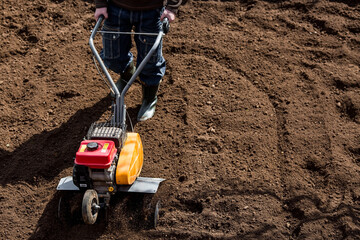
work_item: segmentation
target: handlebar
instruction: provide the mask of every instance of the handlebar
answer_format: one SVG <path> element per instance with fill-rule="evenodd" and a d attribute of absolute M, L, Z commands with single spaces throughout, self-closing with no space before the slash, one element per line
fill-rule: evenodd
<path fill-rule="evenodd" d="M 170 25 L 168 19 L 164 18 L 162 23 L 162 27 L 157 35 L 154 45 L 152 47 L 141 63 L 137 67 L 137 69 L 120 94 L 120 93 L 115 84 L 105 65 L 96 49 L 94 45 L 94 38 L 102 22 L 106 18 L 102 15 L 100 15 L 91 34 L 89 41 L 90 47 L 95 58 L 99 64 L 106 77 L 112 88 L 115 94 L 115 100 L 114 115 L 112 121 L 116 124 L 121 124 L 121 128 L 125 131 L 126 127 L 125 121 L 126 112 L 126 108 L 124 102 L 124 96 L 130 87 L 142 70 L 151 57 L 154 52 L 159 45 L 163 35 L 169 32 Z"/>

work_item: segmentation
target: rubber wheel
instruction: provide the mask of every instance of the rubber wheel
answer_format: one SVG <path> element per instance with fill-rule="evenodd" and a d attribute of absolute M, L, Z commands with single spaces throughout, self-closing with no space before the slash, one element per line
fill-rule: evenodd
<path fill-rule="evenodd" d="M 99 200 L 98 195 L 96 191 L 92 189 L 88 189 L 85 193 L 83 197 L 82 206 L 82 214 L 83 220 L 85 224 L 94 224 L 96 221 L 98 215 L 99 209 Z"/>

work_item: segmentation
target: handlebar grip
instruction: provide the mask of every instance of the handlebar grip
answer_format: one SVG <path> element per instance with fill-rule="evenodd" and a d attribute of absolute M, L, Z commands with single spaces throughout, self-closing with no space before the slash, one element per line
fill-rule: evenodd
<path fill-rule="evenodd" d="M 164 18 L 162 24 L 162 28 L 164 33 L 167 34 L 169 32 L 170 28 L 170 24 L 168 18 Z"/>
<path fill-rule="evenodd" d="M 97 22 L 102 22 L 104 18 L 105 18 L 103 14 L 101 14 L 98 19 Z"/>

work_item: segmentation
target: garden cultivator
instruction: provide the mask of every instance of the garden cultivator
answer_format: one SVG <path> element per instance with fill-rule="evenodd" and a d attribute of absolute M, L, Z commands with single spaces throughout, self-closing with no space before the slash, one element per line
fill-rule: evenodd
<path fill-rule="evenodd" d="M 139 176 L 143 165 L 143 148 L 139 133 L 126 132 L 126 107 L 124 103 L 124 97 L 127 91 L 159 45 L 163 35 L 170 28 L 166 18 L 163 23 L 163 29 L 157 34 L 156 41 L 127 84 L 120 93 L 105 66 L 94 45 L 94 38 L 104 18 L 102 15 L 98 20 L 92 32 L 89 42 L 92 51 L 115 95 L 115 101 L 111 118 L 109 122 L 93 123 L 90 128 L 85 138 L 81 143 L 76 155 L 73 170 L 73 176 L 68 176 L 61 179 L 56 189 L 63 194 L 59 201 L 58 210 L 59 217 L 65 216 L 69 217 L 74 206 L 70 206 L 72 201 L 65 197 L 74 192 L 82 196 L 81 207 L 81 213 L 83 221 L 87 224 L 93 224 L 96 222 L 98 215 L 100 209 L 109 207 L 111 196 L 118 192 L 153 194 L 157 191 L 159 184 L 165 179 L 157 178 L 148 178 Z M 159 208 L 159 202 L 154 203 L 153 224 L 156 226 Z"/>

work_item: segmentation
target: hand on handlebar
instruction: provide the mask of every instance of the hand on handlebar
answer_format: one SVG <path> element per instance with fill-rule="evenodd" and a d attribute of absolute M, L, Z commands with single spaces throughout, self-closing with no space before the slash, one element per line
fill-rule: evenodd
<path fill-rule="evenodd" d="M 94 16 L 96 21 L 97 21 L 100 16 L 103 15 L 105 18 L 106 20 L 108 17 L 107 7 L 102 7 L 104 8 L 96 8 Z"/>
<path fill-rule="evenodd" d="M 169 22 L 170 23 L 175 20 L 175 13 L 172 12 L 172 11 L 165 9 L 163 13 L 160 18 L 161 22 L 162 20 L 163 22 L 164 18 L 168 18 Z"/>

